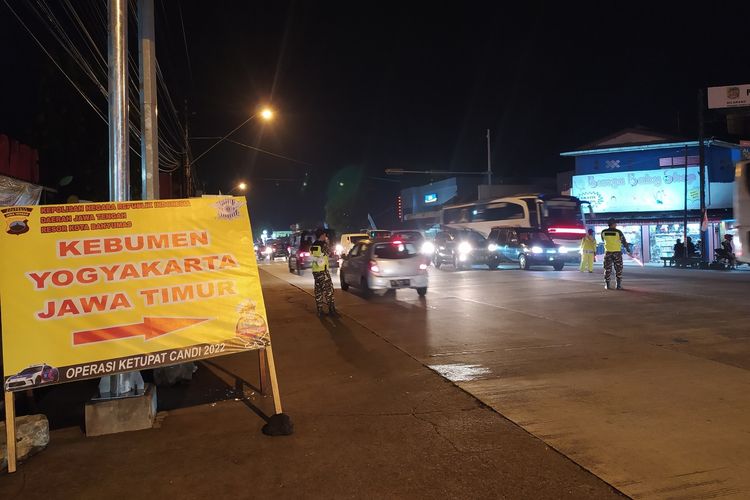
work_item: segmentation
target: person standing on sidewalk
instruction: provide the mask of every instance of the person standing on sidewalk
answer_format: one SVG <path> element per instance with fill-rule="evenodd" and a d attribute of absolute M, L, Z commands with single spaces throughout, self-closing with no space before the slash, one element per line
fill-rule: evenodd
<path fill-rule="evenodd" d="M 608 228 L 602 231 L 601 236 L 604 243 L 605 252 L 603 265 L 604 271 L 605 289 L 611 289 L 610 282 L 612 267 L 614 267 L 616 278 L 616 289 L 622 290 L 622 278 L 623 266 L 622 251 L 624 247 L 626 251 L 630 256 L 628 244 L 622 232 L 616 228 L 616 220 L 611 217 L 608 221 Z"/>
<path fill-rule="evenodd" d="M 593 267 L 597 243 L 596 242 L 593 229 L 588 229 L 587 233 L 581 241 L 580 247 L 581 257 L 581 263 L 579 268 L 580 272 L 588 271 L 589 273 L 593 273 Z"/>
<path fill-rule="evenodd" d="M 328 235 L 323 229 L 318 229 L 315 234 L 317 239 L 311 245 L 310 250 L 312 261 L 312 272 L 314 279 L 314 294 L 318 316 L 320 317 L 324 314 L 323 310 L 324 304 L 328 305 L 330 315 L 335 316 L 338 314 L 335 308 L 334 299 L 334 289 L 329 270 L 329 263 L 328 258 L 329 254 Z"/>

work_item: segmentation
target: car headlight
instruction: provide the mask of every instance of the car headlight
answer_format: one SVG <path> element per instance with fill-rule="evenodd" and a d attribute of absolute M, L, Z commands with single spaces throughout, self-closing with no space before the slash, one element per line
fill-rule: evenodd
<path fill-rule="evenodd" d="M 266 254 L 269 255 L 273 252 L 273 249 L 271 248 L 266 248 L 265 251 Z"/>
<path fill-rule="evenodd" d="M 421 249 L 421 253 L 425 255 L 431 255 L 434 253 L 435 249 L 434 245 L 432 242 L 426 241 L 422 244 Z"/>
<path fill-rule="evenodd" d="M 564 246 L 560 246 L 558 250 L 560 254 L 561 253 L 566 253 L 570 250 L 568 248 Z"/>
<path fill-rule="evenodd" d="M 488 245 L 488 250 L 492 252 L 496 251 L 498 247 L 496 244 L 492 243 Z"/>
<path fill-rule="evenodd" d="M 472 249 L 471 245 L 467 242 L 463 242 L 459 244 L 458 248 L 458 252 L 464 254 L 471 253 Z"/>
<path fill-rule="evenodd" d="M 543 253 L 543 249 L 542 248 L 538 246 L 534 246 L 531 250 L 533 254 L 539 254 Z"/>
<path fill-rule="evenodd" d="M 337 244 L 335 248 L 336 253 L 339 254 L 343 253 L 344 248 L 343 245 L 339 244 Z"/>

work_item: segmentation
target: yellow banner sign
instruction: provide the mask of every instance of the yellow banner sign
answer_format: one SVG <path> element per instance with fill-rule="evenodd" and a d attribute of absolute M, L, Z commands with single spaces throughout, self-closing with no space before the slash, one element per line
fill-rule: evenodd
<path fill-rule="evenodd" d="M 0 306 L 2 313 L 4 388 L 8 391 L 190 361 L 271 345 L 245 198 L 218 197 L 213 198 L 15 207 L 0 208 L 4 225 L 0 230 Z"/>

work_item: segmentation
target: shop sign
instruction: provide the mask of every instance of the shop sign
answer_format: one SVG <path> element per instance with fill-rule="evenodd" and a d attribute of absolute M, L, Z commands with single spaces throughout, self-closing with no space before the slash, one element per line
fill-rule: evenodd
<path fill-rule="evenodd" d="M 14 207 L 1 213 L 4 224 L 0 233 L 0 299 L 2 303 L 2 326 L 4 389 L 10 391 L 178 363 L 271 346 L 245 198 L 239 197 L 214 198 Z"/>
<path fill-rule="evenodd" d="M 641 212 L 683 210 L 685 195 L 685 168 L 671 169 L 667 168 L 657 170 L 581 175 L 573 176 L 571 194 L 582 200 L 590 202 L 594 211 L 598 213 L 619 212 Z M 688 209 L 698 209 L 700 204 L 699 167 L 687 167 L 687 178 Z"/>
<path fill-rule="evenodd" d="M 739 107 L 750 107 L 750 85 L 733 85 L 735 86 L 713 87 L 708 88 L 708 108 L 711 109 Z"/>
<path fill-rule="evenodd" d="M 744 160 L 749 160 L 750 158 L 750 141 L 746 140 L 740 140 L 741 153 L 743 161 Z"/>

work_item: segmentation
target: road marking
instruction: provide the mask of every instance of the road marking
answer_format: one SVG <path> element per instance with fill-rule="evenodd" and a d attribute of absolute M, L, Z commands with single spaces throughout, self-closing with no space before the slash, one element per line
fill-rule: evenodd
<path fill-rule="evenodd" d="M 452 382 L 465 382 L 479 380 L 482 376 L 492 374 L 490 369 L 477 364 L 467 364 L 455 363 L 453 364 L 427 365 L 430 369 L 435 371 Z"/>

